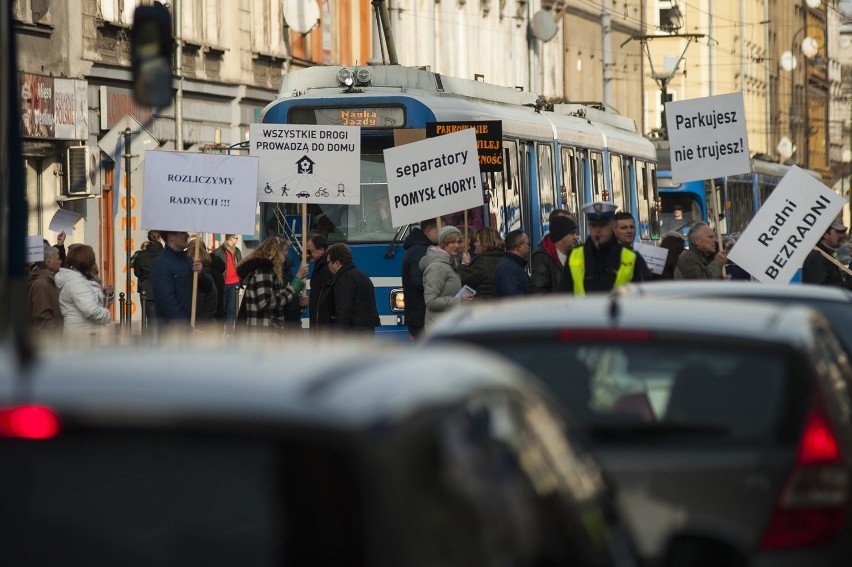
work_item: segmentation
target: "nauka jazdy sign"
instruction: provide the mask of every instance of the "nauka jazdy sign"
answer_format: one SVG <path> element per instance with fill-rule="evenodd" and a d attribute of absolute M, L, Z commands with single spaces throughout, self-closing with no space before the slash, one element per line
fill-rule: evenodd
<path fill-rule="evenodd" d="M 672 181 L 677 183 L 721 177 L 749 172 L 751 167 L 743 98 L 742 93 L 728 94 L 676 102 L 666 103 L 667 130 L 670 144 Z"/>
<path fill-rule="evenodd" d="M 843 198 L 797 167 L 792 167 L 759 210 L 729 254 L 730 259 L 763 283 L 788 283 L 841 210 L 845 202 Z"/>
<path fill-rule="evenodd" d="M 483 205 L 483 193 L 476 141 L 476 135 L 474 129 L 466 129 L 458 132 L 384 150 L 388 189 L 393 226 L 397 227 Z"/>

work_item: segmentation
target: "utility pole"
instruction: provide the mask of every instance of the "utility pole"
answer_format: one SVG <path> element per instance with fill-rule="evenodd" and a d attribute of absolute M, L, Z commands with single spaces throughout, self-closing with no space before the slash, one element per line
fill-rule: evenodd
<path fill-rule="evenodd" d="M 174 104 L 175 130 L 175 149 L 183 152 L 182 116 L 183 81 L 182 68 L 182 0 L 175 0 L 174 3 L 175 14 L 174 23 L 175 28 L 174 32 L 175 42 L 175 72 L 177 80 L 177 87 Z"/>
<path fill-rule="evenodd" d="M 603 69 L 603 102 L 605 107 L 609 109 L 612 105 L 613 95 L 613 67 L 612 36 L 611 7 L 611 0 L 603 0 L 602 16 L 601 20 L 602 32 L 602 51 L 603 55 L 602 59 Z"/>

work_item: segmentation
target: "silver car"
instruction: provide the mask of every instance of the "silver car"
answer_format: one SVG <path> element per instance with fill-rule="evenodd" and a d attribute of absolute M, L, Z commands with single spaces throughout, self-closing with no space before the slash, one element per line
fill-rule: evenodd
<path fill-rule="evenodd" d="M 591 439 L 593 451 L 616 486 L 619 509 L 632 531 L 641 557 L 649 564 L 684 567 L 732 565 L 787 566 L 847 566 L 852 559 L 852 523 L 848 519 L 849 482 L 852 471 L 852 411 L 847 386 L 852 373 L 848 358 L 825 318 L 812 310 L 799 307 L 699 300 L 579 298 L 553 297 L 497 302 L 476 309 L 450 311 L 427 336 L 425 348 L 448 342 L 466 342 L 493 350 L 537 373 Z"/>

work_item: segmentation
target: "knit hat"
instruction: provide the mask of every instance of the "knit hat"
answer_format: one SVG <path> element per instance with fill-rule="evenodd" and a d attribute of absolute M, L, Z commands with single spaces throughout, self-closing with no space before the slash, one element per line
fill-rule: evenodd
<path fill-rule="evenodd" d="M 557 242 L 569 234 L 578 230 L 577 225 L 573 220 L 567 217 L 559 216 L 554 218 L 550 221 L 549 236 L 552 242 Z"/>
<path fill-rule="evenodd" d="M 442 245 L 444 242 L 450 235 L 455 234 L 461 235 L 461 231 L 457 228 L 453 226 L 448 225 L 441 228 L 438 234 L 437 241 L 438 245 Z"/>

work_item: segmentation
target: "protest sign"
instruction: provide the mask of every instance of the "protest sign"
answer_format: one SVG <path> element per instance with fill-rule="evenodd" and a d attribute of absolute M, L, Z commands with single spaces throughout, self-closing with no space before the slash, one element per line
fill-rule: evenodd
<path fill-rule="evenodd" d="M 142 226 L 149 229 L 196 232 L 253 233 L 255 229 L 256 194 L 258 161 L 256 157 L 148 150 L 144 166 L 144 183 L 145 197 L 142 203 Z"/>
<path fill-rule="evenodd" d="M 360 205 L 360 128 L 337 126 L 250 124 L 250 153 L 260 159 L 257 186 L 257 201 L 262 202 L 333 204 Z"/>
<path fill-rule="evenodd" d="M 49 224 L 49 230 L 59 233 L 60 232 L 64 232 L 71 235 L 74 225 L 83 217 L 79 214 L 59 207 L 54 214 Z"/>
<path fill-rule="evenodd" d="M 841 210 L 845 202 L 843 198 L 797 167 L 793 167 L 784 177 L 759 210 L 728 255 L 730 259 L 760 281 L 766 283 L 788 283 Z"/>
<path fill-rule="evenodd" d="M 645 261 L 650 271 L 655 274 L 662 274 L 668 255 L 669 249 L 641 243 L 635 243 L 633 249 L 636 253 L 640 254 Z"/>
<path fill-rule="evenodd" d="M 42 235 L 32 235 L 30 236 L 26 236 L 26 242 L 25 263 L 43 262 L 44 258 L 44 240 Z"/>
<path fill-rule="evenodd" d="M 709 179 L 748 172 L 751 168 L 743 98 L 742 92 L 666 103 L 667 130 L 670 144 L 672 181 L 677 183 Z"/>
<path fill-rule="evenodd" d="M 473 129 L 465 129 L 454 133 L 384 150 L 392 223 L 396 227 L 483 205 L 483 189 L 481 184 L 475 133 Z"/>

